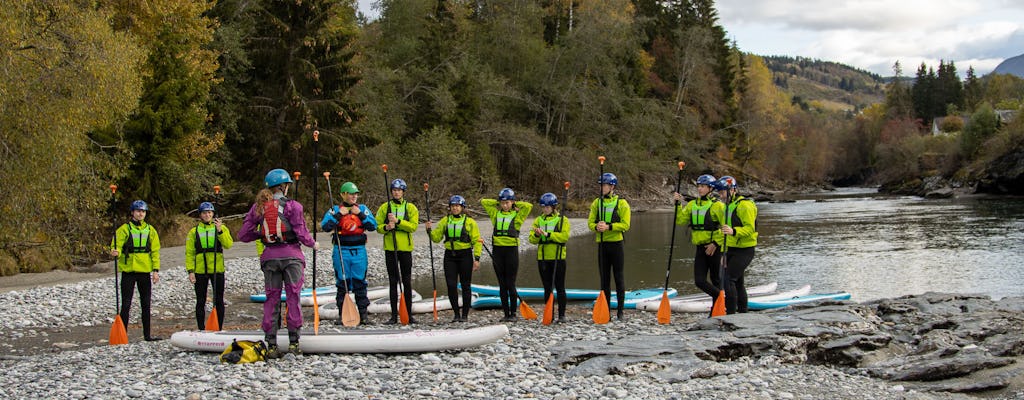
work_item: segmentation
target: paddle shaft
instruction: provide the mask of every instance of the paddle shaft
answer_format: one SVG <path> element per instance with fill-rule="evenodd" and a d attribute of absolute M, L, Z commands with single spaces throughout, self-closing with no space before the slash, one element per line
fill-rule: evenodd
<path fill-rule="evenodd" d="M 436 296 L 436 278 L 434 264 L 434 257 L 432 249 L 432 241 L 428 238 L 427 242 L 428 246 L 428 251 L 430 259 L 433 287 L 433 289 Z M 431 204 L 429 198 L 429 187 L 427 183 L 424 184 L 425 204 L 427 221 L 431 221 L 430 208 Z"/>
<path fill-rule="evenodd" d="M 399 303 L 403 303 L 398 306 L 399 312 L 404 305 L 404 285 L 400 262 L 398 255 L 397 234 L 399 222 L 396 221 L 395 228 L 391 233 L 393 248 L 393 255 L 398 277 Z M 388 208 L 388 214 L 393 213 L 392 199 L 386 164 L 382 166 L 384 174 L 385 185 Z"/>
<path fill-rule="evenodd" d="M 562 248 L 567 244 L 563 243 L 556 244 L 555 262 L 552 266 L 551 279 L 551 283 L 552 287 L 551 296 L 553 296 L 556 288 L 555 281 L 557 266 L 557 262 L 561 256 Z M 559 216 L 559 222 L 557 223 L 555 231 L 560 232 L 562 227 L 562 223 L 566 217 L 565 216 L 566 203 L 568 202 L 569 190 L 569 182 L 565 182 L 565 194 L 561 206 L 561 210 Z"/>
<path fill-rule="evenodd" d="M 675 239 L 676 228 L 675 217 L 676 213 L 681 205 L 680 201 L 676 200 L 674 205 L 672 217 L 672 229 L 670 241 L 670 248 L 669 248 L 664 287 L 664 290 L 667 291 L 670 277 L 670 273 L 672 262 Z M 682 171 L 682 167 L 681 165 L 677 175 L 677 182 L 675 190 L 675 193 L 678 193 L 681 187 Z"/>
<path fill-rule="evenodd" d="M 314 137 L 313 146 L 314 158 L 313 167 L 314 171 L 313 182 L 312 218 L 313 226 L 312 235 L 315 243 L 317 239 L 318 224 L 316 220 L 318 216 L 318 187 L 316 178 L 319 174 L 318 139 L 319 131 L 313 131 L 313 139 Z M 317 250 L 313 249 L 312 253 L 313 273 L 312 292 L 314 303 L 316 302 L 317 274 Z M 314 313 L 319 314 L 318 307 L 315 307 Z M 331 195 L 330 191 L 329 180 L 328 181 L 328 188 Z M 333 199 L 330 201 L 333 203 Z"/>

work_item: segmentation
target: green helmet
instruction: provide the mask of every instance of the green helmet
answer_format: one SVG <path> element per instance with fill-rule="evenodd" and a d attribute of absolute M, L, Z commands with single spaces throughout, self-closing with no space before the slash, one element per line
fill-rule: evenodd
<path fill-rule="evenodd" d="M 346 182 L 341 186 L 340 191 L 340 193 L 345 193 L 356 194 L 360 193 L 360 192 L 356 185 L 352 182 Z"/>

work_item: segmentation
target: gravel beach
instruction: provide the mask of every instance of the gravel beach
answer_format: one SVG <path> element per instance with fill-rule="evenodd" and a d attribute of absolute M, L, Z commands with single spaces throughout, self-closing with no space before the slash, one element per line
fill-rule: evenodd
<path fill-rule="evenodd" d="M 271 362 L 237 365 L 221 364 L 215 354 L 181 351 L 166 341 L 142 342 L 137 300 L 132 306 L 133 319 L 127 323 L 131 344 L 120 346 L 105 345 L 114 312 L 113 274 L 83 274 L 80 280 L 55 272 L 51 282 L 36 276 L 30 285 L 19 279 L 0 279 L 0 324 L 4 339 L 0 344 L 0 363 L 5 371 L 0 378 L 0 394 L 5 398 L 166 398 L 177 399 L 254 398 L 267 399 L 328 398 L 545 398 L 557 399 L 644 398 L 710 399 L 967 399 L 980 398 L 959 394 L 916 392 L 898 384 L 868 377 L 854 370 L 782 362 L 772 357 L 746 357 L 716 364 L 703 378 L 667 383 L 643 373 L 644 365 L 637 365 L 637 371 L 603 376 L 577 376 L 555 362 L 549 349 L 553 345 L 576 340 L 617 340 L 645 335 L 668 335 L 685 330 L 701 316 L 674 313 L 672 325 L 657 325 L 653 313 L 629 312 L 626 321 L 595 326 L 590 320 L 589 307 L 569 306 L 568 323 L 544 326 L 533 320 L 509 323 L 510 335 L 497 343 L 460 351 L 389 355 L 289 355 Z M 164 249 L 160 283 L 154 286 L 154 333 L 165 338 L 177 330 L 195 329 L 193 310 L 194 294 L 181 261 L 183 248 Z M 262 291 L 262 276 L 251 244 L 239 244 L 227 253 L 228 287 L 226 329 L 256 329 L 261 315 L 261 305 L 247 302 L 250 294 Z M 500 310 L 472 311 L 469 323 L 450 325 L 448 313 L 435 323 L 424 315 L 421 323 L 405 329 L 455 328 L 499 323 Z M 370 285 L 386 283 L 379 234 L 370 234 Z M 318 235 L 323 249 L 318 254 L 318 285 L 333 284 L 328 238 Z M 431 274 L 422 230 L 417 234 L 416 276 Z M 322 321 L 321 332 L 345 329 L 335 321 Z M 585 222 L 573 219 L 573 234 L 586 234 Z M 384 329 L 382 315 L 370 318 L 375 324 L 358 329 Z M 1024 399 L 1024 393 L 1010 391 L 999 398 Z M 306 308 L 305 319 L 308 328 L 313 310 Z M 490 224 L 481 220 L 481 230 L 490 230 Z M 307 267 L 307 287 L 313 268 Z M 526 255 L 535 254 L 525 245 Z"/>

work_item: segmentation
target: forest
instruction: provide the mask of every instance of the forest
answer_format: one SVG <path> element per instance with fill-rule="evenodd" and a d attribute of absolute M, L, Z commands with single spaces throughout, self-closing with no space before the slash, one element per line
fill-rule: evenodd
<path fill-rule="evenodd" d="M 351 180 L 361 187 L 367 204 L 379 204 L 385 197 L 383 165 L 416 188 L 429 181 L 433 208 L 441 216 L 446 196 L 488 197 L 509 186 L 528 200 L 573 182 L 570 200 L 581 204 L 597 192 L 598 156 L 608 157 L 604 169 L 619 176 L 619 191 L 635 201 L 662 202 L 674 188 L 678 161 L 686 161 L 685 182 L 703 173 L 735 175 L 745 190 L 796 191 L 835 185 L 880 185 L 888 190 L 910 192 L 935 178 L 980 192 L 1020 194 L 1024 121 L 1012 118 L 1024 100 L 1024 80 L 1011 75 L 975 76 L 972 68 L 962 83 L 952 61 L 940 63 L 937 74 L 923 64 L 914 79 L 905 79 L 899 60 L 894 60 L 894 79 L 880 84 L 877 77 L 834 76 L 835 67 L 779 72 L 728 38 L 711 0 L 380 0 L 380 17 L 371 21 L 356 13 L 354 0 L 14 0 L 0 10 L 8 29 L 0 31 L 3 72 L 0 76 L 0 179 L 9 189 L 0 214 L 0 275 L 50 270 L 101 261 L 115 223 L 125 221 L 129 202 L 140 198 L 152 205 L 151 219 L 170 246 L 189 228 L 199 201 L 214 201 L 220 215 L 244 214 L 268 169 L 279 168 L 302 173 L 291 195 L 307 205 L 329 203 L 321 173 L 330 170 L 334 189 Z M 800 73 L 846 91 L 884 91 L 883 101 L 840 110 L 793 96 L 784 86 Z M 933 134 L 932 121 L 945 116 L 941 135 Z"/>

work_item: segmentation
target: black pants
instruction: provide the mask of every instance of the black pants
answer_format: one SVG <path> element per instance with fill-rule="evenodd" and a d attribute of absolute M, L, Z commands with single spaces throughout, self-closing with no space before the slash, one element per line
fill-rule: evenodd
<path fill-rule="evenodd" d="M 567 296 L 565 290 L 566 260 L 537 260 L 538 268 L 544 289 L 544 301 L 546 302 L 552 291 L 552 287 L 557 290 L 558 314 L 559 318 L 563 318 L 565 314 L 565 309 L 567 302 Z"/>
<path fill-rule="evenodd" d="M 748 311 L 748 297 L 744 282 L 744 274 L 746 269 L 751 263 L 755 253 L 755 247 L 747 248 L 728 248 L 726 255 L 727 264 L 725 288 L 726 296 L 725 304 L 727 314 L 732 314 L 737 312 L 744 313 Z"/>
<path fill-rule="evenodd" d="M 213 288 L 214 307 L 216 309 L 219 325 L 217 329 L 222 331 L 225 315 L 224 299 L 225 285 L 225 273 L 201 274 L 196 273 L 195 276 L 196 281 L 194 286 L 196 297 L 196 304 L 195 308 L 197 325 L 199 330 L 205 330 L 207 290 L 208 285 L 212 282 Z"/>
<path fill-rule="evenodd" d="M 694 260 L 694 281 L 695 285 L 715 300 L 719 294 L 721 289 L 719 272 L 721 260 L 721 251 L 716 244 L 716 249 L 712 256 L 708 256 L 705 252 L 708 244 L 696 246 Z M 710 275 L 710 283 L 707 276 Z"/>
<path fill-rule="evenodd" d="M 623 310 L 625 303 L 624 264 L 624 253 L 622 241 L 608 242 L 599 242 L 600 261 L 599 269 L 601 290 L 603 290 L 607 301 L 610 305 L 610 278 L 614 274 L 616 288 L 617 308 L 619 311 Z"/>
<path fill-rule="evenodd" d="M 471 307 L 472 298 L 471 285 L 474 257 L 471 249 L 465 249 L 463 250 L 445 250 L 443 264 L 448 296 L 455 316 L 460 316 L 460 306 L 458 284 L 462 286 L 461 301 L 461 314 L 462 318 L 467 318 Z"/>
<path fill-rule="evenodd" d="M 410 313 L 412 309 L 412 288 L 411 284 L 412 276 L 412 253 L 407 251 L 385 251 L 385 259 L 389 280 L 390 289 L 389 292 L 392 317 L 398 315 L 398 306 L 399 264 L 401 268 L 401 284 L 405 298 L 406 308 Z"/>
<path fill-rule="evenodd" d="M 516 286 L 519 262 L 519 257 L 518 246 L 493 246 L 493 265 L 499 285 L 499 293 L 505 317 L 511 316 L 516 314 L 518 296 Z"/>
<path fill-rule="evenodd" d="M 133 298 L 135 287 L 137 286 L 140 298 L 141 318 L 141 322 L 143 329 L 144 338 L 151 338 L 150 324 L 151 316 L 151 306 L 152 282 L 150 273 L 136 272 L 121 272 L 121 297 L 122 303 L 120 312 L 120 316 L 123 322 L 127 325 L 129 320 L 131 303 Z"/>

